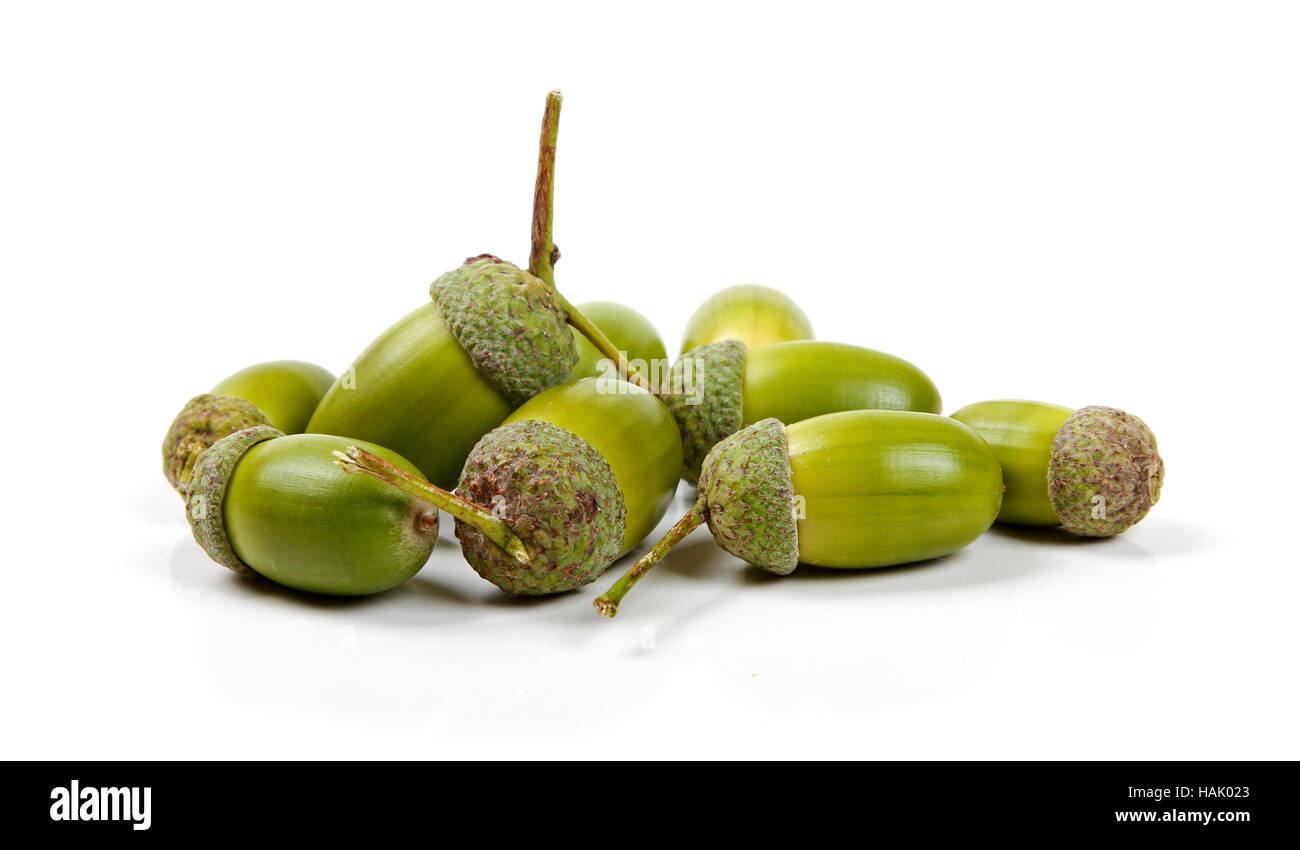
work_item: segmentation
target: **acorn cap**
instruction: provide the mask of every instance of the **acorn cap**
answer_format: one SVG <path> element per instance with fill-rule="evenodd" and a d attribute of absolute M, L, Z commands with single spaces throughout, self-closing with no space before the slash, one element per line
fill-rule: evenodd
<path fill-rule="evenodd" d="M 253 404 L 243 399 L 225 395 L 203 394 L 191 399 L 176 417 L 168 430 L 162 448 L 164 473 L 170 484 L 184 496 L 187 481 L 199 456 L 217 441 L 234 432 L 260 425 L 270 425 L 269 419 Z"/>
<path fill-rule="evenodd" d="M 1158 500 L 1165 470 L 1154 435 L 1141 419 L 1118 409 L 1099 406 L 1089 406 L 1079 410 L 1064 422 L 1053 441 L 1048 467 L 1048 490 L 1054 512 L 1067 530 L 1083 536 L 1104 537 L 1121 533 L 1141 520 Z"/>
<path fill-rule="evenodd" d="M 476 529 L 458 520 L 455 529 L 465 558 L 481 576 L 509 593 L 539 595 L 568 590 L 591 582 L 619 555 L 626 519 L 624 496 L 606 459 L 584 439 L 563 428 L 537 419 L 507 423 L 484 436 L 469 454 L 456 493 L 489 509 L 507 522 L 526 547 L 532 562 L 521 564 Z"/>
<path fill-rule="evenodd" d="M 683 479 L 694 485 L 699 481 L 702 463 L 710 451 L 722 439 L 737 432 L 743 423 L 742 415 L 744 374 L 747 348 L 740 340 L 728 339 L 696 348 L 682 355 L 670 370 L 667 385 L 661 388 L 661 396 L 676 420 L 682 437 L 684 461 Z"/>
<path fill-rule="evenodd" d="M 243 575 L 257 574 L 235 554 L 225 530 L 223 504 L 227 485 L 239 461 L 248 450 L 258 443 L 284 436 L 282 432 L 266 425 L 260 425 L 233 433 L 219 440 L 200 456 L 191 476 L 187 499 L 187 516 L 195 539 L 213 561 Z"/>
<path fill-rule="evenodd" d="M 517 406 L 548 387 L 563 382 L 579 358 L 565 312 L 552 286 L 528 272 L 489 254 L 467 259 L 463 265 L 439 277 L 430 287 L 430 294 L 451 331 L 479 371 Z"/>
<path fill-rule="evenodd" d="M 784 576 L 795 569 L 799 561 L 798 530 L 794 512 L 794 494 L 786 428 L 778 419 L 768 417 L 721 440 L 706 457 L 699 481 L 699 490 L 705 501 L 707 521 L 715 540 L 729 553 L 769 572 Z"/>

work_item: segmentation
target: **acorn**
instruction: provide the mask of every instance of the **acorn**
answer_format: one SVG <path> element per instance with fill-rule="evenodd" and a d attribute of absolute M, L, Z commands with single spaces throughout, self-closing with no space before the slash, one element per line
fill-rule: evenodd
<path fill-rule="evenodd" d="M 938 414 L 942 408 L 939 392 L 929 377 L 911 363 L 886 353 L 847 344 L 807 340 L 778 343 L 750 349 L 739 340 L 724 340 L 689 351 L 676 362 L 660 386 L 661 396 L 677 420 L 682 435 L 685 463 L 682 476 L 691 484 L 697 483 L 703 459 L 718 441 L 743 427 L 770 417 L 788 424 L 828 413 L 856 409 L 902 410 Z"/>
<path fill-rule="evenodd" d="M 406 581 L 426 563 L 437 537 L 439 507 L 478 523 L 523 561 L 527 558 L 521 543 L 498 518 L 447 493 L 423 490 L 416 496 L 371 477 L 348 474 L 335 459 L 348 449 L 365 455 L 373 466 L 387 470 L 390 476 L 418 479 L 417 468 L 399 455 L 376 445 L 328 435 L 286 435 L 264 424 L 236 432 L 216 442 L 197 459 L 187 496 L 187 515 L 196 540 L 214 561 L 242 575 L 258 575 L 297 590 L 329 595 L 358 596 L 382 592 Z"/>
<path fill-rule="evenodd" d="M 183 495 L 188 477 L 199 455 L 218 440 L 234 432 L 259 425 L 269 425 L 286 434 L 301 433 L 326 391 L 336 378 L 322 367 L 302 361 L 285 360 L 262 363 L 247 367 L 222 380 L 210 392 L 191 399 L 173 421 L 165 437 L 162 449 L 164 473 L 169 483 Z"/>
<path fill-rule="evenodd" d="M 727 339 L 738 339 L 751 348 L 787 341 L 812 339 L 814 335 L 810 321 L 794 301 L 778 290 L 761 285 L 737 285 L 720 290 L 699 306 L 687 321 L 680 352 L 685 353 L 701 346 Z"/>
<path fill-rule="evenodd" d="M 664 516 L 676 492 L 682 455 L 681 443 L 675 422 L 663 403 L 644 389 L 612 377 L 588 378 L 551 388 L 527 402 L 508 417 L 505 424 L 528 420 L 544 421 L 565 429 L 589 444 L 610 465 L 625 507 L 626 523 L 616 558 L 626 554 L 647 536 Z M 463 474 L 458 492 L 469 497 L 464 490 L 466 479 Z"/>
<path fill-rule="evenodd" d="M 267 417 L 271 426 L 287 434 L 304 433 L 308 423 L 324 395 L 336 380 L 336 375 L 321 367 L 305 361 L 282 360 L 262 363 L 242 369 L 218 383 L 212 390 L 212 394 L 237 397 L 252 403 Z"/>
<path fill-rule="evenodd" d="M 483 436 L 468 457 L 454 495 L 499 517 L 517 535 L 529 557 L 525 565 L 473 517 L 457 518 L 456 530 L 465 558 L 481 576 L 509 593 L 536 595 L 561 592 L 587 584 L 650 533 L 666 512 L 675 492 L 682 452 L 676 426 L 665 407 L 650 392 L 625 382 L 588 378 L 548 389 L 521 406 L 502 425 Z M 349 471 L 365 471 L 384 481 L 389 475 L 383 470 L 365 469 L 363 463 Z M 420 495 L 419 484 L 407 492 Z"/>
<path fill-rule="evenodd" d="M 998 400 L 972 404 L 951 415 L 966 424 L 987 440 L 1003 469 L 1006 491 L 998 521 L 1005 523 L 1032 526 L 1061 526 L 1078 536 L 1107 537 L 1121 533 L 1142 520 L 1159 498 L 1165 470 L 1153 432 L 1141 419 L 1116 408 L 1091 406 L 1077 410 L 1036 401 Z"/>
<path fill-rule="evenodd" d="M 832 413 L 786 426 L 772 417 L 750 425 L 719 442 L 706 458 L 700 478 L 698 500 L 688 513 L 594 604 L 601 615 L 614 616 L 624 595 L 681 540 L 705 522 L 720 546 L 734 556 L 776 575 L 788 575 L 800 563 L 832 568 L 875 568 L 915 562 L 950 554 L 974 541 L 995 521 L 1002 499 L 1002 472 L 990 448 L 974 431 L 954 420 L 929 413 L 857 410 Z"/>
<path fill-rule="evenodd" d="M 625 354 L 630 368 L 645 376 L 654 384 L 660 383 L 655 377 L 658 371 L 666 371 L 667 351 L 656 328 L 645 316 L 628 306 L 612 301 L 594 301 L 578 305 L 579 310 L 605 334 L 621 354 Z M 575 332 L 574 337 L 579 356 L 578 361 L 568 376 L 569 382 L 588 377 L 617 377 L 617 364 L 602 353 L 582 336 Z"/>
<path fill-rule="evenodd" d="M 542 390 L 565 381 L 578 359 L 571 326 L 613 361 L 618 359 L 617 347 L 555 288 L 553 268 L 560 255 L 552 240 L 554 163 L 561 95 L 551 91 L 544 114 L 534 204 L 531 258 L 526 270 L 488 254 L 476 255 L 434 281 L 430 288 L 432 302 L 414 310 L 378 338 L 330 388 L 309 423 L 307 432 L 338 434 L 386 446 L 412 461 L 436 486 L 453 487 L 469 451 L 485 433 L 502 422 L 513 409 Z M 644 382 L 640 375 L 628 374 L 630 381 Z"/>

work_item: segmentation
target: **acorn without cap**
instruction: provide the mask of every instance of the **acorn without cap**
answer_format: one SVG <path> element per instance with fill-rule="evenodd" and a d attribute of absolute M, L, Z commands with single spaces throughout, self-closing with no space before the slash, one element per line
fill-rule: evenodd
<path fill-rule="evenodd" d="M 705 522 L 719 545 L 731 554 L 774 574 L 787 575 L 800 563 L 835 568 L 867 568 L 897 565 L 943 556 L 970 544 L 994 522 L 1001 504 L 1002 473 L 988 445 L 969 428 L 949 418 L 927 413 L 859 410 L 833 413 L 785 426 L 776 419 L 764 419 L 718 442 L 704 462 L 696 504 L 650 552 L 635 564 L 594 604 L 601 614 L 613 617 L 624 595 L 685 536 Z"/>
<path fill-rule="evenodd" d="M 703 459 L 718 441 L 745 426 L 773 417 L 787 424 L 833 412 L 857 409 L 874 409 L 940 413 L 940 393 L 927 375 L 909 362 L 886 353 L 847 344 L 809 340 L 777 343 L 751 349 L 738 340 L 724 340 L 689 351 L 678 359 L 660 388 L 661 396 L 675 417 L 682 434 L 685 462 L 683 478 L 695 485 Z"/>
<path fill-rule="evenodd" d="M 738 339 L 751 348 L 786 341 L 812 339 L 814 335 L 809 319 L 793 300 L 778 290 L 764 286 L 747 284 L 729 287 L 718 291 L 697 308 L 687 321 L 680 352 L 685 353 L 701 346 L 727 339 Z"/>
<path fill-rule="evenodd" d="M 1092 406 L 1076 410 L 1047 403 L 1018 400 L 999 400 L 972 404 L 951 415 L 969 426 L 987 441 L 1002 466 L 1007 489 L 999 519 L 1003 523 L 1034 526 L 1062 526 L 1079 536 L 1104 537 L 1119 534 L 1143 519 L 1159 498 L 1165 470 L 1153 432 L 1141 419 L 1116 408 Z"/>
<path fill-rule="evenodd" d="M 617 348 L 576 308 L 555 289 L 553 266 L 560 255 L 552 240 L 555 147 L 561 99 L 559 92 L 550 92 L 543 121 L 534 204 L 531 258 L 527 270 L 488 254 L 476 255 L 434 281 L 430 288 L 431 301 L 400 320 L 371 344 L 329 390 L 308 425 L 308 433 L 340 434 L 386 446 L 412 461 L 431 482 L 445 488 L 453 486 L 470 450 L 485 433 L 502 422 L 513 409 L 533 395 L 565 380 L 578 360 L 570 327 L 579 331 L 609 358 L 617 360 Z"/>

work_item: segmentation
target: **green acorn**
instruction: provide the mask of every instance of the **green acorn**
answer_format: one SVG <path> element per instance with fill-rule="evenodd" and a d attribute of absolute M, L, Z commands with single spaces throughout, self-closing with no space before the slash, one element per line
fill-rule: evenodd
<path fill-rule="evenodd" d="M 269 425 L 286 434 L 301 433 L 325 392 L 334 379 L 333 375 L 319 366 L 301 361 L 276 361 L 249 366 L 222 380 L 210 392 L 191 399 L 169 426 L 162 448 L 164 473 L 169 483 L 183 495 L 191 471 L 200 454 L 220 439 L 234 432 L 259 425 Z"/>
<path fill-rule="evenodd" d="M 738 339 L 751 349 L 779 342 L 812 339 L 814 335 L 809 319 L 794 301 L 778 290 L 761 285 L 737 285 L 720 290 L 705 301 L 688 319 L 680 351 L 686 353 L 701 346 L 728 339 Z"/>
<path fill-rule="evenodd" d="M 478 527 L 522 565 L 529 559 L 521 542 L 499 518 L 471 503 L 428 485 L 407 460 L 381 447 L 326 435 L 285 435 L 267 425 L 237 431 L 216 442 L 197 459 L 187 492 L 187 516 L 196 540 L 213 561 L 243 575 L 256 575 L 295 589 L 320 594 L 350 596 L 367 595 L 393 588 L 415 574 L 426 563 L 437 536 L 439 508 Z M 371 469 L 380 471 L 375 475 L 353 475 Z"/>
<path fill-rule="evenodd" d="M 617 360 L 617 349 L 601 331 L 555 289 L 553 268 L 560 255 L 552 240 L 555 147 L 561 101 L 560 92 L 550 92 L 544 115 L 534 202 L 531 258 L 526 270 L 488 254 L 477 255 L 436 280 L 430 287 L 431 302 L 407 315 L 372 343 L 327 392 L 308 425 L 307 432 L 338 434 L 387 446 L 416 464 L 428 479 L 440 487 L 453 487 L 468 454 L 478 440 L 527 398 L 566 379 L 579 358 L 570 328 L 577 330 L 607 357 Z"/>
<path fill-rule="evenodd" d="M 1007 490 L 998 520 L 1005 523 L 1034 526 L 1061 526 L 1080 536 L 1105 537 L 1119 534 L 1141 521 L 1159 499 L 1165 467 L 1154 434 L 1140 418 L 1114 408 L 1093 406 L 1076 410 L 1046 403 L 1016 400 L 997 400 L 970 405 L 953 414 L 953 418 L 970 426 L 988 442 L 1002 466 Z"/>
<path fill-rule="evenodd" d="M 455 495 L 500 519 L 518 537 L 528 556 L 526 564 L 514 552 L 502 546 L 495 527 L 485 527 L 477 514 L 457 518 L 456 531 L 465 557 L 478 574 L 509 593 L 535 595 L 562 592 L 589 583 L 614 561 L 637 545 L 663 517 L 676 489 L 682 453 L 674 421 L 658 399 L 640 387 L 614 380 L 588 378 L 547 389 L 519 408 L 506 422 L 483 437 L 468 456 Z M 349 471 L 363 471 L 420 495 L 424 484 L 392 478 L 391 470 L 372 469 L 364 463 Z"/>
<path fill-rule="evenodd" d="M 255 405 L 267 418 L 272 426 L 286 434 L 303 433 L 321 400 L 337 378 L 329 371 L 312 363 L 294 360 L 282 360 L 256 364 L 241 370 L 222 380 L 211 390 L 213 394 L 241 398 Z"/>
<path fill-rule="evenodd" d="M 743 427 L 771 417 L 788 424 L 832 412 L 859 409 L 906 410 L 930 413 L 941 412 L 940 394 L 928 376 L 907 361 L 885 353 L 846 344 L 808 340 L 777 343 L 751 349 L 738 340 L 722 340 L 688 352 L 675 363 L 660 389 L 662 398 L 679 422 L 685 455 L 684 479 L 695 484 L 705 456 L 720 440 Z"/>
<path fill-rule="evenodd" d="M 594 603 L 601 615 L 614 616 L 624 595 L 677 544 L 701 524 L 707 523 L 717 543 L 731 554 L 776 575 L 790 574 L 799 563 L 835 568 L 870 568 L 898 565 L 943 556 L 970 544 L 994 522 L 1001 504 L 1002 473 L 988 445 L 969 428 L 947 417 L 917 412 L 857 410 L 829 414 L 785 426 L 776 419 L 764 419 L 721 440 L 703 462 L 697 503 L 657 544 Z"/>

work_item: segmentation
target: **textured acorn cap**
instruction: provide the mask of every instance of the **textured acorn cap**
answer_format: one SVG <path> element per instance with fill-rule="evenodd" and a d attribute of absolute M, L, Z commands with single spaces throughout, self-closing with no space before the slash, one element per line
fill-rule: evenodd
<path fill-rule="evenodd" d="M 705 501 L 707 521 L 713 536 L 727 552 L 765 570 L 780 575 L 787 575 L 796 568 L 799 558 L 797 523 L 794 514 L 794 494 L 786 428 L 779 420 L 770 417 L 722 439 L 706 457 L 699 481 L 699 490 Z"/>
<path fill-rule="evenodd" d="M 436 279 L 429 291 L 444 320 L 477 369 L 517 406 L 543 390 L 564 381 L 579 357 L 565 312 L 550 285 L 534 275 L 492 255 L 469 258 L 464 264 Z"/>
<path fill-rule="evenodd" d="M 683 479 L 694 485 L 698 482 L 703 461 L 710 451 L 722 439 L 738 431 L 743 423 L 742 414 L 746 345 L 738 340 L 729 339 L 699 347 L 683 354 L 670 370 L 667 385 L 661 388 L 662 398 L 676 420 L 682 437 L 684 461 Z"/>
<path fill-rule="evenodd" d="M 504 424 L 485 435 L 469 454 L 456 493 L 491 510 L 507 522 L 526 547 L 532 562 L 522 565 L 476 529 L 458 520 L 455 527 L 465 558 L 481 576 L 509 593 L 537 595 L 561 592 L 592 582 L 619 554 L 626 520 L 624 496 L 606 459 L 584 439 L 563 428 L 537 419 Z"/>
<path fill-rule="evenodd" d="M 243 399 L 225 395 L 203 394 L 191 399 L 176 417 L 167 432 L 162 448 L 164 474 L 170 484 L 184 496 L 191 471 L 200 455 L 219 440 L 234 432 L 260 425 L 270 425 L 269 420 L 255 405 Z"/>
<path fill-rule="evenodd" d="M 254 575 L 255 571 L 239 559 L 232 547 L 225 528 L 223 505 L 226 488 L 238 462 L 248 450 L 259 443 L 285 435 L 281 432 L 267 425 L 260 425 L 233 433 L 219 440 L 200 456 L 191 474 L 186 506 L 188 519 L 195 539 L 212 560 L 242 575 Z"/>
<path fill-rule="evenodd" d="M 1140 418 L 1114 408 L 1091 406 L 1080 409 L 1063 424 L 1053 441 L 1048 468 L 1048 489 L 1054 512 L 1067 530 L 1083 536 L 1104 537 L 1121 533 L 1141 520 L 1158 500 L 1164 473 L 1154 434 Z"/>

